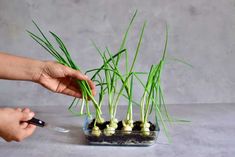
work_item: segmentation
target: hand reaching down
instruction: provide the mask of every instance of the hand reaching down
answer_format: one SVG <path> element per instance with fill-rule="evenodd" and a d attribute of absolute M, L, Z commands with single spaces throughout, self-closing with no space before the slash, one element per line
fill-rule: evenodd
<path fill-rule="evenodd" d="M 80 72 L 80 71 L 72 69 L 56 62 L 55 62 L 47 61 L 49 62 L 44 62 L 44 64 L 41 69 L 40 73 L 35 76 L 37 77 L 36 82 L 37 82 L 45 87 L 50 90 L 54 92 L 60 93 L 80 98 L 82 97 L 82 94 L 79 86 L 76 81 L 77 80 L 83 80 L 87 81 L 92 91 L 92 94 L 95 95 L 95 86 L 91 80 L 85 75 Z"/>

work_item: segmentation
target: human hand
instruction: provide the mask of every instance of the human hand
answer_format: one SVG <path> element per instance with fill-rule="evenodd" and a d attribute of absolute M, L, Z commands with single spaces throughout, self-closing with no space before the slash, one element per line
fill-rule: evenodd
<path fill-rule="evenodd" d="M 34 114 L 34 113 L 29 110 L 31 109 L 26 108 L 22 110 L 21 108 L 15 108 L 17 109 L 9 108 L 0 108 L 0 136 L 8 142 L 13 141 L 17 141 L 17 142 L 21 141 L 25 138 L 31 135 L 35 131 L 36 127 L 35 125 L 29 124 L 22 121 L 27 121 L 33 118 Z"/>
<path fill-rule="evenodd" d="M 46 88 L 54 92 L 68 95 L 80 98 L 82 97 L 82 93 L 81 93 L 79 85 L 76 82 L 76 80 L 83 80 L 87 81 L 90 86 L 93 95 L 95 95 L 95 86 L 93 82 L 85 75 L 80 72 L 80 71 L 72 69 L 56 62 L 46 61 L 48 62 L 43 62 L 43 65 L 39 74 L 36 75 L 36 82 L 40 84 Z"/>

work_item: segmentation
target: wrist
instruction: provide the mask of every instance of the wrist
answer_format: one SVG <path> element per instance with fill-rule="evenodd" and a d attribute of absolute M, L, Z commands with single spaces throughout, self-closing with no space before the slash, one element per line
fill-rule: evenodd
<path fill-rule="evenodd" d="M 39 82 L 39 80 L 41 75 L 43 71 L 43 69 L 45 65 L 45 61 L 40 61 L 36 60 L 33 64 L 33 66 L 32 66 L 30 71 L 31 71 L 30 73 L 31 77 L 30 77 L 32 82 L 40 83 Z"/>

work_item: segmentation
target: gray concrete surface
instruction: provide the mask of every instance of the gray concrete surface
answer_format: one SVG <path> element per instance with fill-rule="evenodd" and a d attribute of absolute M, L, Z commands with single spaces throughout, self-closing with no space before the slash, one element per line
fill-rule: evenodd
<path fill-rule="evenodd" d="M 166 157 L 234 157 L 235 151 L 234 147 L 235 143 L 234 136 L 235 138 L 235 128 L 234 124 L 235 114 L 235 104 L 228 104 L 222 103 L 220 104 L 190 104 L 168 105 L 172 114 L 176 118 L 189 120 L 192 122 L 185 124 L 174 123 L 170 129 L 173 140 L 172 144 L 168 144 L 164 134 L 161 132 L 156 144 L 150 147 L 112 147 L 92 146 L 87 144 L 82 131 L 83 120 L 77 117 L 73 117 L 63 106 L 34 106 L 33 109 L 38 117 L 52 124 L 68 128 L 72 131 L 67 134 L 58 133 L 42 128 L 37 128 L 36 133 L 31 137 L 19 143 L 14 142 L 10 143 L 7 143 L 0 139 L 0 157 L 24 157 L 28 156 L 33 157 L 65 157 L 69 156 L 90 157 L 104 157 L 109 156 L 116 157 L 127 156 L 144 157 L 142 156 L 155 157 L 157 156 Z M 119 110 L 123 111 L 124 107 Z"/>
<path fill-rule="evenodd" d="M 114 52 L 118 48 L 124 31 L 128 23 L 133 12 L 138 9 L 139 13 L 128 41 L 128 48 L 133 52 L 137 40 L 138 32 L 145 19 L 148 23 L 145 36 L 136 68 L 139 70 L 147 70 L 152 63 L 156 63 L 160 55 L 163 48 L 165 23 L 169 25 L 169 42 L 168 55 L 182 59 L 193 65 L 195 68 L 190 68 L 177 62 L 171 61 L 166 64 L 163 76 L 164 89 L 166 96 L 166 102 L 170 104 L 193 103 L 202 103 L 235 102 L 235 75 L 234 71 L 235 67 L 234 61 L 235 57 L 235 0 L 170 0 L 151 0 L 145 1 L 135 0 L 131 1 L 121 0 L 116 1 L 104 0 L 95 1 L 89 0 L 72 0 L 68 1 L 60 0 L 42 0 L 38 1 L 24 0 L 0 0 L 0 50 L 17 55 L 25 56 L 43 60 L 48 60 L 53 59 L 46 52 L 29 38 L 25 29 L 35 30 L 31 21 L 33 18 L 45 31 L 50 30 L 54 31 L 61 36 L 64 40 L 76 61 L 85 70 L 100 65 L 101 61 L 98 56 L 89 39 L 96 41 L 101 47 L 109 46 Z M 64 96 L 54 94 L 35 84 L 0 80 L 0 105 L 30 106 L 39 105 L 66 105 L 70 102 L 71 98 Z M 137 98 L 140 94 L 135 92 Z"/>
<path fill-rule="evenodd" d="M 168 144 L 162 131 L 155 146 L 142 148 L 136 147 L 104 147 L 87 145 L 82 132 L 82 119 L 70 115 L 65 108 L 73 98 L 52 93 L 38 85 L 26 82 L 0 80 L 0 106 L 30 106 L 36 112 L 37 116 L 53 124 L 60 125 L 71 129 L 70 134 L 62 134 L 39 128 L 32 137 L 20 143 L 6 143 L 1 139 L 0 144 L 0 156 L 4 157 L 29 156 L 83 156 L 87 157 L 92 156 L 148 156 L 211 157 L 233 157 L 235 153 L 235 127 L 234 123 L 235 115 L 235 75 L 234 71 L 235 49 L 235 0 L 163 0 L 151 0 L 145 1 L 135 0 L 131 1 L 121 0 L 116 1 L 106 0 L 72 0 L 68 1 L 60 0 L 42 0 L 38 1 L 24 0 L 0 0 L 0 50 L 14 54 L 44 60 L 53 59 L 41 48 L 28 37 L 25 29 L 35 30 L 31 21 L 33 18 L 45 31 L 51 30 L 60 35 L 65 42 L 75 59 L 84 71 L 101 64 L 101 60 L 97 59 L 98 55 L 92 45 L 90 39 L 95 41 L 102 47 L 108 46 L 114 51 L 118 49 L 123 33 L 133 12 L 138 8 L 139 12 L 135 24 L 128 39 L 128 47 L 133 53 L 137 40 L 138 32 L 144 20 L 148 22 L 136 68 L 140 70 L 146 70 L 159 59 L 163 46 L 165 23 L 169 25 L 169 42 L 168 53 L 169 57 L 176 57 L 186 61 L 194 66 L 194 69 L 170 60 L 166 64 L 162 79 L 167 103 L 170 111 L 176 117 L 191 120 L 191 124 L 175 124 L 171 129 L 171 134 L 174 140 L 172 144 Z M 135 89 L 135 98 L 140 96 L 139 89 Z"/>

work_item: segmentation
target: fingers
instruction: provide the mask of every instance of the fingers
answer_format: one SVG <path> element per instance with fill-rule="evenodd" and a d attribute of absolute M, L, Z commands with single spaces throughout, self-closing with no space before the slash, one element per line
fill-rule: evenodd
<path fill-rule="evenodd" d="M 18 107 L 14 110 L 21 112 L 22 112 L 22 109 Z"/>
<path fill-rule="evenodd" d="M 25 108 L 23 109 L 18 107 L 14 109 L 16 110 L 16 111 L 29 113 L 30 112 L 31 112 L 29 108 Z"/>
<path fill-rule="evenodd" d="M 85 75 L 80 72 L 80 71 L 72 69 L 73 68 L 65 67 L 66 68 L 65 75 L 68 76 L 72 77 L 79 80 L 88 80 L 88 76 Z"/>
<path fill-rule="evenodd" d="M 95 85 L 86 75 L 82 74 L 79 70 L 75 70 L 71 68 L 64 66 L 65 70 L 64 68 L 65 77 L 72 78 L 75 80 L 82 80 L 87 81 L 87 82 L 89 85 L 92 92 L 92 95 L 95 95 L 96 94 Z M 83 97 L 82 96 L 81 92 L 77 90 L 78 88 L 78 84 L 74 81 L 71 81 L 69 85 L 65 85 L 68 87 L 62 90 L 57 90 L 57 92 L 62 93 L 67 95 L 72 96 L 79 98 Z M 75 89 L 76 87 L 77 89 Z"/>
<path fill-rule="evenodd" d="M 23 129 L 27 128 L 30 124 L 29 124 L 26 122 L 22 122 L 20 125 L 21 128 Z M 31 112 L 32 111 L 28 108 L 24 108 L 22 111 L 22 112 L 30 114 Z"/>
<path fill-rule="evenodd" d="M 29 124 L 27 122 L 23 122 L 20 124 L 20 128 L 25 129 Z"/>
<path fill-rule="evenodd" d="M 92 94 L 93 96 L 96 95 L 95 85 L 91 80 L 87 80 L 88 83 L 92 91 Z"/>
<path fill-rule="evenodd" d="M 80 72 L 81 71 L 76 70 L 66 67 L 67 71 L 67 76 L 69 76 L 79 80 L 83 80 L 87 81 L 91 89 L 93 95 L 94 95 L 96 94 L 95 85 L 88 77 L 88 76 L 85 75 Z"/>
<path fill-rule="evenodd" d="M 24 130 L 21 130 L 21 135 L 19 139 L 21 139 L 18 141 L 22 141 L 20 140 L 23 139 L 27 137 L 32 135 L 36 128 L 36 126 L 31 124 L 26 123 L 28 122 L 24 122 L 20 124 L 20 128 Z M 28 108 L 24 108 L 22 111 L 23 115 L 22 114 L 22 119 L 25 119 L 22 121 L 26 121 L 32 119 L 35 114 Z"/>
<path fill-rule="evenodd" d="M 22 112 L 29 113 L 32 111 L 28 108 L 24 108 L 22 111 Z"/>
<path fill-rule="evenodd" d="M 96 96 L 96 91 L 95 87 L 96 87 L 94 83 L 89 79 L 87 80 L 86 80 L 88 84 L 89 85 L 92 92 L 93 97 L 95 94 Z M 68 87 L 69 88 L 73 90 L 76 88 L 76 89 L 80 88 L 77 82 L 76 81 L 72 81 Z M 80 93 L 82 92 L 80 91 L 79 91 Z"/>
<path fill-rule="evenodd" d="M 78 82 L 72 81 L 69 86 L 66 87 L 68 88 L 75 91 L 76 92 L 80 93 L 81 96 L 82 94 L 81 90 L 78 84 L 76 83 Z M 95 86 L 93 82 L 90 80 L 87 81 L 89 85 L 93 96 L 96 94 Z"/>
<path fill-rule="evenodd" d="M 21 112 L 22 112 L 20 116 L 20 120 L 23 121 L 24 121 L 25 118 L 27 120 L 32 119 L 30 118 L 35 115 L 33 114 L 35 113 L 31 112 L 32 111 L 28 108 L 23 108 L 25 109 L 17 108 L 14 110 Z M 20 125 L 21 128 L 26 128 L 28 125 L 29 124 L 25 122 L 21 122 Z"/>
<path fill-rule="evenodd" d="M 20 121 L 27 121 L 33 118 L 35 114 L 33 113 L 35 112 L 22 112 L 20 116 Z"/>
<path fill-rule="evenodd" d="M 91 89 L 91 90 L 95 89 L 95 85 L 90 79 L 86 81 L 88 82 L 88 83 Z"/>
<path fill-rule="evenodd" d="M 31 124 L 30 124 L 25 128 L 24 129 L 24 136 L 27 137 L 32 135 L 36 128 L 36 126 Z"/>
<path fill-rule="evenodd" d="M 80 98 L 82 97 L 81 93 L 76 90 L 68 88 L 65 89 L 60 93 L 64 94 L 75 97 Z"/>
<path fill-rule="evenodd" d="M 28 124 L 27 127 L 23 128 L 22 127 L 20 131 L 18 131 L 18 132 L 12 140 L 17 141 L 15 142 L 20 142 L 21 141 L 27 137 L 32 135 L 36 128 L 36 126 L 31 124 Z"/>

